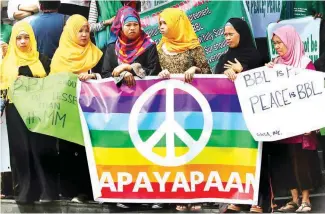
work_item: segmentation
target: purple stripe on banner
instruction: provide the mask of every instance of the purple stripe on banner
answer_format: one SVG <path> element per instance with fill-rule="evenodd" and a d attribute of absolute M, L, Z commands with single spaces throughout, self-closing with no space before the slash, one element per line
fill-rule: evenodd
<path fill-rule="evenodd" d="M 151 86 L 156 83 L 162 81 L 167 81 L 169 80 L 156 79 L 152 80 L 136 80 L 136 87 L 130 88 L 128 86 L 122 85 L 119 89 L 113 81 L 95 83 L 93 82 L 81 82 L 81 90 L 80 95 L 94 96 L 101 97 L 108 97 L 131 96 L 139 96 Z M 219 94 L 232 95 L 237 94 L 235 88 L 234 83 L 226 78 L 197 78 L 192 81 L 191 85 L 198 89 L 202 94 Z M 175 94 L 188 94 L 181 90 L 175 88 Z M 161 90 L 156 94 L 165 94 L 165 90 Z"/>
<path fill-rule="evenodd" d="M 79 101 L 83 112 L 110 113 L 130 113 L 133 106 L 138 97 L 123 96 L 119 97 L 105 97 L 102 99 L 93 97 L 93 98 L 86 96 L 81 96 Z M 205 97 L 209 103 L 211 108 L 212 112 L 241 112 L 239 101 L 237 95 L 207 95 L 206 93 Z M 191 111 L 202 111 L 199 105 L 195 99 L 191 95 L 187 94 L 175 94 L 174 97 L 174 112 Z M 151 97 L 143 107 L 141 111 L 144 112 L 165 112 L 166 100 L 165 101 L 166 95 L 157 95 Z"/>

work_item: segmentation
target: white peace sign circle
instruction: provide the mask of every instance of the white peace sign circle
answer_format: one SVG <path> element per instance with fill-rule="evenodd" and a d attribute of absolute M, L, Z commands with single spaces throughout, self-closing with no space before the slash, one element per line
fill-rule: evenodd
<path fill-rule="evenodd" d="M 145 157 L 153 163 L 163 166 L 178 166 L 183 165 L 195 158 L 204 148 L 208 142 L 212 132 L 213 121 L 211 109 L 208 102 L 199 90 L 189 84 L 184 84 L 184 82 L 179 80 L 166 80 L 157 83 L 147 89 L 136 101 L 131 111 L 129 119 L 129 133 L 132 141 L 137 150 Z M 203 113 L 203 117 L 204 121 L 203 128 L 200 138 L 196 141 L 174 120 L 174 89 L 176 88 L 181 89 L 194 97 L 200 106 Z M 150 138 L 145 142 L 142 141 L 138 131 L 138 122 L 139 114 L 146 101 L 161 89 L 166 89 L 166 119 Z M 186 144 L 189 149 L 187 153 L 181 156 L 175 156 L 175 150 L 174 133 Z M 166 156 L 164 157 L 157 154 L 152 151 L 155 146 L 166 133 Z"/>

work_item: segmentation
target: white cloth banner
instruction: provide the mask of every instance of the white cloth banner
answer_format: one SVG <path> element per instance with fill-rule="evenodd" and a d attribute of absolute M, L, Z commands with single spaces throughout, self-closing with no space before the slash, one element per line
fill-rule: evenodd
<path fill-rule="evenodd" d="M 273 23 L 269 25 L 267 29 L 268 35 L 268 43 L 269 51 L 271 59 L 278 57 L 271 40 L 273 35 L 273 33 L 276 29 L 285 25 L 292 25 L 296 30 L 299 34 L 304 44 L 305 52 L 307 56 L 311 58 L 313 62 L 319 58 L 319 47 L 320 25 L 321 19 L 315 19 L 312 16 L 308 17 L 295 19 L 285 20 L 278 23 Z"/>
<path fill-rule="evenodd" d="M 325 104 L 324 73 L 320 72 L 297 68 L 290 67 L 282 65 L 276 65 L 272 68 L 262 67 L 244 72 L 238 75 L 235 84 L 243 115 L 248 129 L 256 141 L 274 141 L 302 134 L 325 127 Z"/>
<path fill-rule="evenodd" d="M 270 23 L 277 22 L 280 18 L 281 11 L 282 5 L 282 0 L 244 0 L 247 6 L 247 8 L 249 12 L 252 24 L 254 36 L 255 38 L 266 37 L 267 37 L 267 30 L 266 32 L 267 27 Z"/>
<path fill-rule="evenodd" d="M 7 129 L 5 113 L 4 113 L 2 117 L 0 119 L 0 137 L 1 143 L 0 141 L 1 157 L 1 172 L 9 172 L 11 171 L 10 162 L 9 146 L 8 139 Z"/>

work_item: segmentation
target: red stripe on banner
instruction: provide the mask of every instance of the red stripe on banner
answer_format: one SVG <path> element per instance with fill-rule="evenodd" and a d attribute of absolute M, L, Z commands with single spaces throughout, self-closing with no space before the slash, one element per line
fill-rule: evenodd
<path fill-rule="evenodd" d="M 183 188 L 179 188 L 176 192 L 171 192 L 174 182 L 168 182 L 165 186 L 165 191 L 160 193 L 160 187 L 159 183 L 151 183 L 152 188 L 154 192 L 149 192 L 144 188 L 140 188 L 138 192 L 133 192 L 134 185 L 135 183 L 130 184 L 123 187 L 123 192 L 112 192 L 109 187 L 103 187 L 101 193 L 102 191 L 102 199 L 109 198 L 107 199 L 112 199 L 116 198 L 121 199 L 186 199 L 209 198 L 237 199 L 240 200 L 253 200 L 254 191 L 251 184 L 248 193 L 240 193 L 237 188 L 233 188 L 228 192 L 220 191 L 215 187 L 211 187 L 209 191 L 204 191 L 204 189 L 206 182 L 196 185 L 196 188 L 194 192 L 185 192 Z M 227 183 L 223 182 L 223 187 L 226 187 Z M 245 184 L 242 184 L 244 192 L 245 190 Z M 190 190 L 192 184 L 188 183 Z M 117 183 L 115 183 L 115 187 L 117 187 Z"/>

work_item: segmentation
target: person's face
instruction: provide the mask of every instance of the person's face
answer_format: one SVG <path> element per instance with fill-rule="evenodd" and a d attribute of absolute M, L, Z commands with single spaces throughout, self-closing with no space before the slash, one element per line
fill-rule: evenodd
<path fill-rule="evenodd" d="M 159 28 L 160 32 L 162 35 L 166 35 L 168 32 L 168 27 L 164 19 L 162 18 L 160 18 L 159 23 Z"/>
<path fill-rule="evenodd" d="M 138 22 L 126 22 L 128 23 L 124 24 L 122 29 L 123 33 L 128 39 L 133 40 L 137 39 L 140 35 L 140 26 Z"/>
<path fill-rule="evenodd" d="M 240 34 L 236 31 L 234 27 L 230 26 L 225 26 L 225 30 L 224 33 L 225 39 L 227 43 L 227 44 L 230 48 L 234 48 L 238 47 L 240 40 Z"/>
<path fill-rule="evenodd" d="M 80 46 L 84 47 L 89 43 L 90 39 L 90 34 L 89 25 L 87 24 L 85 24 L 79 31 L 77 35 L 78 43 Z"/>
<path fill-rule="evenodd" d="M 17 35 L 16 40 L 16 44 L 19 50 L 23 52 L 28 52 L 30 49 L 30 38 L 29 34 L 24 31 L 22 31 Z"/>
<path fill-rule="evenodd" d="M 280 57 L 284 56 L 287 52 L 287 48 L 280 38 L 276 35 L 275 34 L 272 38 L 272 39 L 274 46 L 275 49 Z"/>

